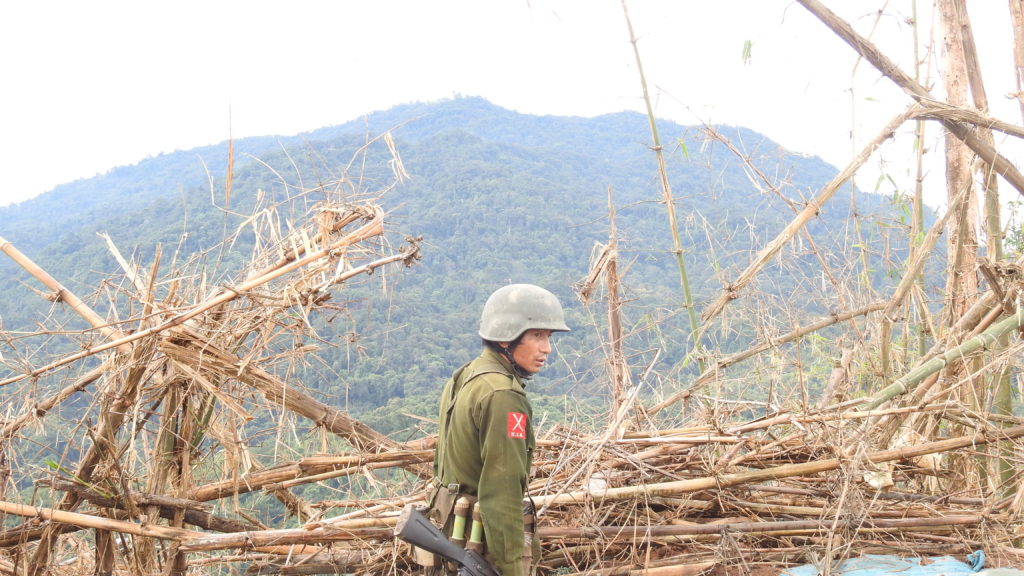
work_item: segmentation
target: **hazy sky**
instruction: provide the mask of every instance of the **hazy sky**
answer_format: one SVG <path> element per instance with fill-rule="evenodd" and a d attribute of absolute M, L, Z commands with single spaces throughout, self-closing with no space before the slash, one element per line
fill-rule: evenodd
<path fill-rule="evenodd" d="M 0 125 L 2 129 L 0 206 L 32 197 L 57 185 L 156 155 L 253 135 L 289 135 L 347 121 L 401 103 L 438 100 L 456 95 L 481 96 L 498 105 L 524 113 L 589 116 L 629 109 L 643 111 L 642 94 L 620 0 L 341 0 L 120 2 L 43 1 L 5 2 L 0 7 Z M 658 115 L 686 124 L 706 122 L 748 126 L 798 152 L 818 155 L 840 167 L 910 100 L 864 61 L 857 65 L 854 52 L 799 4 L 786 0 L 629 0 L 628 7 Z M 986 81 L 996 116 L 1020 124 L 1020 112 L 1004 95 L 1014 90 L 1010 45 L 1011 32 L 1005 2 L 971 0 L 971 14 L 986 67 Z M 889 57 L 913 71 L 912 0 L 891 0 L 883 17 L 876 17 L 883 0 L 824 0 L 866 36 L 877 23 L 875 36 Z M 894 144 L 887 157 L 900 158 L 913 145 L 906 139 Z M 898 159 L 887 170 L 901 174 L 907 169 Z M 749 61 L 743 58 L 746 41 L 752 42 Z"/>

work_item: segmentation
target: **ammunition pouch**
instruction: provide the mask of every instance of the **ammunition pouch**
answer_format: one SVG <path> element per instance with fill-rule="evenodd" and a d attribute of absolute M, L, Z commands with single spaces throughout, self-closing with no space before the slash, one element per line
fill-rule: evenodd
<path fill-rule="evenodd" d="M 437 485 L 434 490 L 429 503 L 430 507 L 429 518 L 433 521 L 435 525 L 444 530 L 448 524 L 454 509 L 455 503 L 459 496 L 459 491 L 460 485 L 456 483 L 445 485 Z"/>
<path fill-rule="evenodd" d="M 455 504 L 459 496 L 459 484 L 451 484 L 445 485 L 437 484 L 428 500 L 429 508 L 425 514 L 431 522 L 445 534 L 450 536 L 451 519 Z M 417 565 L 427 568 L 441 568 L 443 564 L 442 559 L 437 555 L 421 548 L 413 547 L 413 556 Z"/>

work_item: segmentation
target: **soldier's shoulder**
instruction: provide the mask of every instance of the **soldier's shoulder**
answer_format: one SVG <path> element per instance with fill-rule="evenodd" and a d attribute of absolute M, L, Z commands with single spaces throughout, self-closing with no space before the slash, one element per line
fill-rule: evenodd
<path fill-rule="evenodd" d="M 521 388 L 512 375 L 506 372 L 489 371 L 480 373 L 477 378 L 480 382 L 480 386 L 488 389 L 492 391 L 505 390 L 516 390 Z"/>
<path fill-rule="evenodd" d="M 484 354 L 470 362 L 464 369 L 462 375 L 465 381 L 486 377 L 494 374 L 511 377 L 510 371 L 498 361 L 488 355 Z"/>
<path fill-rule="evenodd" d="M 462 374 L 465 383 L 473 382 L 471 388 L 477 396 L 500 391 L 510 391 L 523 393 L 523 387 L 513 375 L 509 368 L 491 354 L 485 353 L 468 364 Z"/>

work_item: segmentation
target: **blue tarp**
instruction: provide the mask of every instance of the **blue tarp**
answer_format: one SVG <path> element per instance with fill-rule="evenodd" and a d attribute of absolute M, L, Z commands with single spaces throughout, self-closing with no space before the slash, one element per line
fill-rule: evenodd
<path fill-rule="evenodd" d="M 996 572 L 987 570 L 979 574 L 985 563 L 984 552 L 976 551 L 962 560 L 947 556 L 923 558 L 902 558 L 898 556 L 882 555 L 866 555 L 862 557 L 848 559 L 831 568 L 831 574 L 837 576 L 935 576 L 958 575 L 985 576 L 984 572 Z M 818 566 L 810 564 L 791 568 L 782 572 L 779 576 L 818 576 L 820 571 Z M 1012 571 L 1024 575 L 1024 572 Z"/>

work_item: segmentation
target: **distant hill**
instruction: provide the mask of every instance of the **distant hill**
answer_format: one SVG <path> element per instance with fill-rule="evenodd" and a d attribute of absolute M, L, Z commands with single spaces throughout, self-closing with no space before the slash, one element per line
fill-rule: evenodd
<path fill-rule="evenodd" d="M 344 322 L 323 325 L 323 334 L 340 348 L 321 352 L 327 369 L 306 383 L 341 398 L 339 385 L 352 410 L 364 412 L 398 401 L 430 403 L 449 372 L 477 352 L 477 313 L 490 291 L 510 281 L 539 283 L 552 289 L 566 306 L 574 332 L 558 339 L 559 364 L 537 381 L 539 394 L 591 396 L 603 380 L 598 339 L 603 312 L 582 307 L 571 287 L 586 276 L 595 244 L 609 242 L 609 193 L 615 206 L 633 363 L 642 366 L 652 361 L 672 381 L 694 371 L 681 363 L 693 345 L 683 310 L 676 262 L 646 117 L 629 111 L 592 118 L 524 115 L 469 97 L 404 105 L 293 137 L 246 138 L 234 141 L 235 165 L 229 209 L 224 190 L 228 143 L 165 154 L 58 187 L 34 199 L 0 209 L 0 234 L 82 296 L 94 294 L 100 277 L 119 270 L 97 233 L 109 234 L 122 250 L 147 263 L 157 244 L 178 255 L 213 250 L 221 238 L 239 227 L 258 192 L 285 199 L 290 192 L 336 181 L 342 174 L 353 188 L 372 193 L 391 181 L 394 173 L 384 142 L 373 139 L 389 130 L 409 177 L 379 198 L 392 218 L 391 243 L 399 245 L 406 234 L 424 236 L 421 264 L 391 278 L 388 296 L 369 288 L 343 293 L 360 312 Z M 748 263 L 751 253 L 773 238 L 811 196 L 838 172 L 819 158 L 791 154 L 764 136 L 740 127 L 715 127 L 773 181 L 764 182 L 725 146 L 705 139 L 700 127 L 663 122 L 659 126 L 678 215 L 684 256 L 699 309 Z M 845 188 L 832 201 L 757 286 L 763 306 L 777 306 L 794 315 L 828 313 L 838 302 L 819 271 L 824 260 L 851 289 L 887 281 L 887 262 L 899 263 L 902 232 L 889 234 L 902 215 L 889 199 Z M 2 257 L 0 271 L 7 280 L 0 296 L 0 321 L 4 330 L 30 330 L 48 314 L 48 304 L 32 292 L 25 273 Z M 708 336 L 711 348 L 737 348 L 767 327 L 755 325 L 758 303 L 732 311 L 736 323 Z M 248 253 L 243 242 L 216 252 L 224 282 Z M 360 353 L 353 355 L 344 343 L 349 332 L 359 333 Z M 51 320 L 82 328 L 74 317 L 60 311 Z M 15 344 L 26 356 L 33 344 L 21 340 Z"/>

